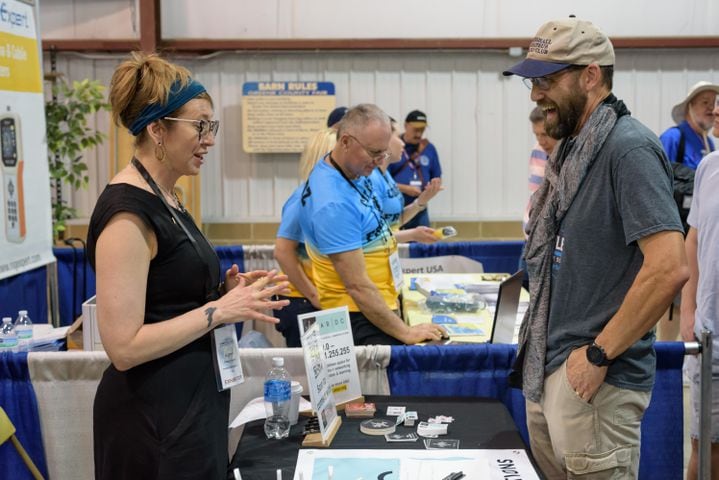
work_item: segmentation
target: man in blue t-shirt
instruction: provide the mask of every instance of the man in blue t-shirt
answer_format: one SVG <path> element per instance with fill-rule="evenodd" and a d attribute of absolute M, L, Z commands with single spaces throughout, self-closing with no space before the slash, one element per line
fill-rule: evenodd
<path fill-rule="evenodd" d="M 680 163 L 695 170 L 702 158 L 714 150 L 714 144 L 708 133 L 712 126 L 714 119 L 713 111 L 716 97 L 719 92 L 719 86 L 704 81 L 700 81 L 691 87 L 684 100 L 672 108 L 672 118 L 676 124 L 661 134 L 660 139 L 670 161 Z"/>
<path fill-rule="evenodd" d="M 408 326 L 399 315 L 398 295 L 402 277 L 397 251 L 397 243 L 389 224 L 383 217 L 380 203 L 367 176 L 387 157 L 391 133 L 389 117 L 375 105 L 361 104 L 348 110 L 337 126 L 337 142 L 334 148 L 315 165 L 300 195 L 299 219 L 308 255 L 312 263 L 313 280 L 318 292 L 321 309 L 336 308 L 346 306 L 349 311 L 353 338 L 356 345 L 383 344 L 412 344 L 430 340 L 439 340 L 445 332 L 439 325 L 428 323 Z"/>
<path fill-rule="evenodd" d="M 666 130 L 659 138 L 673 167 L 674 179 L 673 187 L 675 200 L 677 204 L 685 231 L 688 231 L 687 218 L 694 186 L 694 173 L 702 158 L 714 150 L 714 144 L 708 133 L 712 126 L 714 119 L 713 111 L 719 87 L 706 81 L 700 81 L 691 87 L 684 100 L 672 108 L 672 117 L 676 125 Z"/>
<path fill-rule="evenodd" d="M 427 139 L 422 137 L 427 126 L 427 116 L 419 110 L 413 110 L 407 116 L 405 122 L 405 130 L 402 136 L 405 146 L 402 158 L 399 162 L 389 165 L 388 170 L 404 197 L 404 202 L 407 206 L 415 200 L 430 181 L 435 178 L 441 178 L 442 172 L 437 151 L 434 145 Z M 428 211 L 425 209 L 400 228 L 408 229 L 420 226 L 430 226 Z"/>

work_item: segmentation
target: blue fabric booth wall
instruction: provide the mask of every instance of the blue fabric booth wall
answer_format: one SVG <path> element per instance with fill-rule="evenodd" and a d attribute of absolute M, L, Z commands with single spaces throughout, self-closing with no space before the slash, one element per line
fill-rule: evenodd
<path fill-rule="evenodd" d="M 0 316 L 9 316 L 15 319 L 19 310 L 23 309 L 28 310 L 29 317 L 34 321 L 40 319 L 44 322 L 48 317 L 48 307 L 46 293 L 47 270 L 45 266 L 12 277 L 0 280 Z"/>
<path fill-rule="evenodd" d="M 95 294 L 95 275 L 87 262 L 84 249 L 80 247 L 80 241 L 76 239 L 72 247 L 54 248 L 53 252 L 57 260 L 60 319 L 60 325 L 70 325 L 82 312 L 82 303 Z M 482 263 L 486 272 L 495 272 L 510 273 L 516 271 L 524 242 L 520 241 L 500 241 L 494 242 L 485 241 L 481 242 L 447 242 L 428 245 L 414 243 L 410 245 L 410 258 L 446 255 L 459 255 L 469 257 Z M 32 318 L 45 319 L 48 313 L 48 307 L 45 292 L 45 267 L 0 281 L 0 305 L 3 310 L 0 314 L 15 314 L 20 307 L 28 309 Z M 235 262 L 244 272 L 244 255 L 242 245 L 216 247 L 223 272 Z"/>
<path fill-rule="evenodd" d="M 30 380 L 26 353 L 15 354 L 5 353 L 0 353 L 0 405 L 7 414 L 16 429 L 16 436 L 42 475 L 47 478 L 47 467 L 43 445 L 36 397 Z M 18 480 L 33 480 L 33 476 L 27 468 L 10 440 L 0 446 L 0 478 Z"/>
<path fill-rule="evenodd" d="M 86 259 L 84 248 L 55 248 L 53 252 L 57 260 L 60 319 L 60 325 L 70 325 L 76 318 L 82 314 L 82 303 L 96 293 L 96 276 Z M 219 258 L 222 272 L 226 271 L 233 263 L 237 263 L 241 271 L 244 271 L 243 251 L 241 246 L 215 247 Z"/>
<path fill-rule="evenodd" d="M 452 255 L 464 256 L 482 263 L 485 272 L 506 273 L 513 273 L 517 271 L 524 243 L 523 241 L 477 241 L 475 242 L 439 242 L 431 245 L 427 244 L 415 243 L 410 244 L 410 257 L 415 258 Z"/>
<path fill-rule="evenodd" d="M 509 410 L 526 444 L 529 446 L 523 396 L 519 390 L 510 388 L 507 383 L 507 375 L 513 363 L 517 345 L 493 345 L 484 344 L 471 346 L 425 346 L 393 347 L 388 372 L 391 395 L 492 397 L 501 401 Z M 657 373 L 651 401 L 642 423 L 642 442 L 639 478 L 648 480 L 657 478 L 678 479 L 682 477 L 683 467 L 683 408 L 682 365 L 684 354 L 684 345 L 679 342 L 662 342 L 656 344 L 657 360 Z"/>

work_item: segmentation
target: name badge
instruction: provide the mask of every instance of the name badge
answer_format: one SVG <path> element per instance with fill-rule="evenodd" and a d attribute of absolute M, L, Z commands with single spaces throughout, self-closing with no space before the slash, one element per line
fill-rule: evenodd
<path fill-rule="evenodd" d="M 422 181 L 418 180 L 411 180 L 409 183 L 410 186 L 417 187 L 422 187 Z"/>
<path fill-rule="evenodd" d="M 218 391 L 226 390 L 244 382 L 244 378 L 240 360 L 237 335 L 234 323 L 215 328 L 212 333 L 213 357 Z"/>
<path fill-rule="evenodd" d="M 394 284 L 396 292 L 399 293 L 403 285 L 404 280 L 399 258 L 398 252 L 396 251 L 389 256 L 389 263 L 392 274 Z"/>
<path fill-rule="evenodd" d="M 682 202 L 682 208 L 685 209 L 690 209 L 692 203 L 693 195 L 686 195 L 686 193 L 683 197 Z"/>

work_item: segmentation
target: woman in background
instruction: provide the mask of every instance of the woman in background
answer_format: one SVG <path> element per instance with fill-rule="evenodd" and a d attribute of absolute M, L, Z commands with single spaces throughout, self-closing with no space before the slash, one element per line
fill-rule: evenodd
<path fill-rule="evenodd" d="M 219 391 L 213 364 L 212 330 L 219 326 L 250 319 L 275 323 L 275 319 L 262 313 L 265 309 L 280 308 L 287 302 L 271 301 L 270 296 L 283 292 L 287 282 L 273 272 L 254 272 L 243 276 L 233 264 L 221 284 L 219 261 L 213 249 L 174 193 L 175 182 L 182 176 L 198 174 L 220 125 L 213 117 L 213 102 L 202 85 L 191 79 L 188 71 L 157 56 L 134 52 L 131 58 L 118 66 L 111 80 L 110 98 L 115 123 L 126 126 L 135 137 L 135 156 L 130 164 L 113 178 L 99 198 L 91 218 L 88 237 L 88 256 L 97 276 L 97 320 L 102 341 L 111 363 L 101 379 L 95 398 L 93 417 L 95 475 L 97 479 L 172 479 L 185 478 L 226 479 L 228 462 L 227 433 L 230 391 Z"/>

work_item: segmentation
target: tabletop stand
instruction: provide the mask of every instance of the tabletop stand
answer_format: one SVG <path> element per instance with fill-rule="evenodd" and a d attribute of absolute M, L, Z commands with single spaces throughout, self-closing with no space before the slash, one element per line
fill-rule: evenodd
<path fill-rule="evenodd" d="M 324 443 L 320 432 L 308 434 L 305 437 L 302 443 L 302 447 L 307 447 L 326 448 L 330 446 L 334 438 L 342 423 L 341 417 L 337 416 L 329 427 L 328 437 Z"/>

